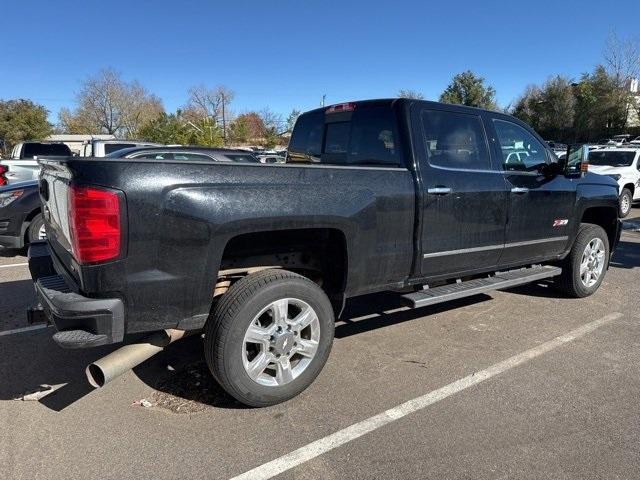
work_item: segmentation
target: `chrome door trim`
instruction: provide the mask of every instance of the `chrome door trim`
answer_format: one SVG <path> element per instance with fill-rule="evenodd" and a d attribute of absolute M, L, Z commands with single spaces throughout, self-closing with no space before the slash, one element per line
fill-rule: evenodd
<path fill-rule="evenodd" d="M 423 259 L 459 254 L 472 253 L 497 249 L 502 248 L 510 248 L 544 243 L 564 241 L 568 240 L 569 236 L 563 236 L 559 237 L 552 237 L 541 239 L 517 242 L 505 243 L 507 244 L 492 245 L 455 250 L 436 252 L 423 254 Z"/>

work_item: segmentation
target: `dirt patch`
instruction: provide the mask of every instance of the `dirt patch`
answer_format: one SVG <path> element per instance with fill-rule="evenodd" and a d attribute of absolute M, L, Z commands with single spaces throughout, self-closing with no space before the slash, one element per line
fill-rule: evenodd
<path fill-rule="evenodd" d="M 160 408 L 176 414 L 190 414 L 202 412 L 212 407 L 223 407 L 236 405 L 236 401 L 226 394 L 214 379 L 204 361 L 200 361 L 187 364 L 173 371 L 168 371 L 167 376 L 162 379 L 155 388 L 157 391 L 148 399 L 155 408 Z"/>

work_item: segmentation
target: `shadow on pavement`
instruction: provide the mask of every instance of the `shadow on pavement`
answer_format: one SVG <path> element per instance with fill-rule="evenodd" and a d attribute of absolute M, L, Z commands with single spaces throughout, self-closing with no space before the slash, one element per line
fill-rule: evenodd
<path fill-rule="evenodd" d="M 6 257 L 25 256 L 26 258 L 27 252 L 27 248 L 19 249 L 14 249 L 2 247 L 0 247 L 0 257 Z"/>
<path fill-rule="evenodd" d="M 39 401 L 53 410 L 60 411 L 92 391 L 85 378 L 84 369 L 86 365 L 113 349 L 104 347 L 88 350 L 63 350 L 54 343 L 51 337 L 54 331 L 51 327 L 41 330 L 29 331 L 0 337 L 0 350 L 3 354 L 0 358 L 0 400 L 8 400 L 19 399 L 25 395 L 43 389 L 41 385 L 55 385 L 66 384 Z"/>
<path fill-rule="evenodd" d="M 77 401 L 92 391 L 85 378 L 84 371 L 86 365 L 121 346 L 116 345 L 83 350 L 62 350 L 51 339 L 52 329 L 47 329 L 0 337 L 0 400 L 10 400 L 36 390 L 43 384 L 53 385 L 67 384 L 39 401 L 54 411 L 60 411 Z M 210 374 L 203 357 L 202 337 L 196 335 L 172 344 L 162 352 L 134 369 L 134 373 L 147 385 L 155 390 L 153 400 L 159 405 L 178 413 L 193 413 L 211 406 L 219 408 L 245 408 L 224 392 Z M 389 292 L 380 294 L 363 296 L 348 301 L 345 311 L 335 330 L 335 338 L 344 338 L 492 299 L 486 294 L 419 309 L 393 311 L 402 307 L 400 294 Z M 640 266 L 640 243 L 622 241 L 611 263 L 612 268 L 634 268 Z M 556 298 L 562 298 L 547 282 L 514 288 L 510 292 L 523 295 Z M 16 296 L 30 281 L 0 284 L 0 300 L 7 295 Z M 104 388 L 118 388 L 108 385 Z"/>
<path fill-rule="evenodd" d="M 341 319 L 335 327 L 335 338 L 344 338 L 361 333 L 387 327 L 419 318 L 486 301 L 492 298 L 488 295 L 482 294 L 457 300 L 422 308 L 393 311 L 404 306 L 401 301 L 401 294 L 390 292 L 368 295 L 349 300 Z"/>
<path fill-rule="evenodd" d="M 640 243 L 624 241 L 620 241 L 619 245 L 611 261 L 610 266 L 614 268 L 621 268 L 630 269 L 640 267 Z"/>

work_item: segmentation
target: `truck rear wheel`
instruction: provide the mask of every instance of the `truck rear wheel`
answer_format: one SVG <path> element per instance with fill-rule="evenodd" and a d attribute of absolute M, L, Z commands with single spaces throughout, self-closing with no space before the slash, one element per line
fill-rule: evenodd
<path fill-rule="evenodd" d="M 580 298 L 591 295 L 598 289 L 604 278 L 609 262 L 609 242 L 605 231 L 600 226 L 586 223 L 581 225 L 573 246 L 562 266 L 563 271 L 557 280 L 558 287 L 570 296 Z"/>
<path fill-rule="evenodd" d="M 330 353 L 334 334 L 334 316 L 331 304 L 321 287 L 305 277 L 285 270 L 265 270 L 245 277 L 232 285 L 219 301 L 205 327 L 205 357 L 210 370 L 222 387 L 232 396 L 245 405 L 259 407 L 273 405 L 287 400 L 299 394 L 311 384 L 322 369 Z"/>

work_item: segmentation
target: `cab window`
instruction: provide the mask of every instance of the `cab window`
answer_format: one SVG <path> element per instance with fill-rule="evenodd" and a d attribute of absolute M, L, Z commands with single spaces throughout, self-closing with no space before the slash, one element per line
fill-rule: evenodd
<path fill-rule="evenodd" d="M 508 171 L 535 171 L 542 165 L 548 162 L 546 148 L 532 134 L 522 127 L 514 123 L 508 121 L 497 119 L 493 119 L 494 124 L 501 150 L 503 170 Z"/>
<path fill-rule="evenodd" d="M 434 110 L 423 110 L 421 115 L 423 132 L 428 161 L 430 165 L 446 168 L 469 170 L 490 170 L 490 159 L 484 130 L 479 116 L 471 114 Z"/>
<path fill-rule="evenodd" d="M 293 131 L 288 150 L 287 162 L 311 162 L 332 165 L 375 166 L 401 167 L 402 163 L 394 113 L 389 105 L 378 105 L 356 104 L 351 110 L 334 113 L 330 109 L 313 111 L 300 116 Z"/>

